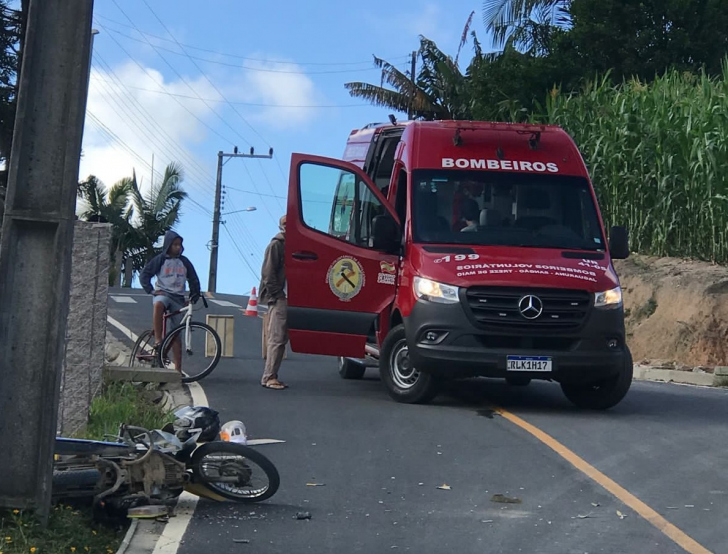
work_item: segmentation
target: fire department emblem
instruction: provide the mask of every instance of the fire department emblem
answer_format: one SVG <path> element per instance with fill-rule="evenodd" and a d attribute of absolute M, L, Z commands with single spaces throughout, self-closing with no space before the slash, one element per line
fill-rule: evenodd
<path fill-rule="evenodd" d="M 349 301 L 353 298 L 358 295 L 365 283 L 365 278 L 364 271 L 359 261 L 352 257 L 348 256 L 342 256 L 335 260 L 331 265 L 327 274 L 327 280 L 333 294 L 338 297 L 341 301 Z"/>

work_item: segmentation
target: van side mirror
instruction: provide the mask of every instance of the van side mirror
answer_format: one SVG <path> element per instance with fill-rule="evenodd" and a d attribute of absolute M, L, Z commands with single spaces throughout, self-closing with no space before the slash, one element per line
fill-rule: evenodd
<path fill-rule="evenodd" d="M 376 216 L 373 220 L 372 237 L 372 247 L 377 250 L 383 251 L 389 253 L 398 253 L 400 246 L 400 231 L 398 225 L 389 214 Z"/>
<path fill-rule="evenodd" d="M 628 232 L 626 228 L 621 226 L 613 226 L 610 231 L 609 245 L 610 255 L 612 259 L 627 259 L 629 255 L 629 249 Z"/>

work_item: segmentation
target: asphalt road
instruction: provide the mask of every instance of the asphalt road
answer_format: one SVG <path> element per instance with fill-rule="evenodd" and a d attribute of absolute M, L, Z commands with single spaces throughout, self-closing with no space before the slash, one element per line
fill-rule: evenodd
<path fill-rule="evenodd" d="M 242 419 L 253 437 L 284 439 L 286 443 L 257 447 L 279 467 L 281 490 L 267 502 L 245 506 L 201 501 L 178 553 L 253 551 L 257 553 L 327 552 L 520 553 L 542 554 L 728 552 L 728 483 L 726 479 L 728 464 L 728 391 L 636 382 L 625 400 L 611 411 L 600 413 L 581 412 L 570 406 L 554 383 L 535 383 L 526 388 L 510 388 L 499 382 L 482 379 L 458 382 L 429 406 L 408 406 L 390 401 L 373 369 L 360 381 L 343 381 L 337 376 L 335 359 L 289 354 L 279 377 L 291 386 L 285 391 L 264 390 L 258 383 L 262 372 L 260 320 L 241 316 L 235 319 L 235 359 L 223 359 L 214 373 L 201 382 L 211 406 L 220 411 L 223 420 Z M 647 506 L 639 511 L 655 520 L 654 525 L 567 460 L 530 433 L 492 410 L 497 405 L 542 431 Z M 152 299 L 134 290 L 136 303 L 109 302 L 109 315 L 138 333 L 149 326 Z M 241 314 L 238 308 L 211 304 L 210 313 Z M 245 306 L 246 298 L 216 295 L 215 299 Z M 493 502 L 495 494 L 519 499 L 520 503 Z M 311 520 L 294 519 L 302 511 L 310 512 Z M 234 539 L 249 539 L 250 544 L 235 544 Z"/>

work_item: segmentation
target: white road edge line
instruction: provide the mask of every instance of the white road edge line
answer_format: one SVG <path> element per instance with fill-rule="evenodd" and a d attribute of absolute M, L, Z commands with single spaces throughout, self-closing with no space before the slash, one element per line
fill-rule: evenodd
<path fill-rule="evenodd" d="M 107 319 L 108 323 L 109 323 L 120 331 L 128 338 L 134 342 L 138 339 L 138 336 L 129 329 L 119 322 L 110 316 L 107 315 Z"/>
<path fill-rule="evenodd" d="M 165 526 L 162 534 L 158 539 L 152 554 L 176 554 L 178 550 L 186 530 L 194 514 L 199 497 L 185 491 L 180 496 L 175 507 L 176 517 L 172 518 Z M 194 382 L 187 385 L 194 405 L 199 406 L 209 406 L 205 392 L 199 383 Z M 119 330 L 126 336 L 134 342 L 139 338 L 128 328 L 107 314 L 107 321 Z"/>

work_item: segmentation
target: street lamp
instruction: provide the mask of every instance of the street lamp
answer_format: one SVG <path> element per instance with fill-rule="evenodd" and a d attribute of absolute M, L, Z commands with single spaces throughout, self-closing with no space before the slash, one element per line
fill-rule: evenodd
<path fill-rule="evenodd" d="M 228 212 L 222 213 L 219 215 L 226 215 L 244 212 L 252 212 L 257 210 L 258 209 L 254 206 L 250 207 L 244 209 Z"/>

